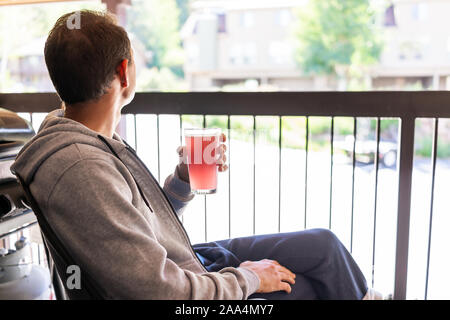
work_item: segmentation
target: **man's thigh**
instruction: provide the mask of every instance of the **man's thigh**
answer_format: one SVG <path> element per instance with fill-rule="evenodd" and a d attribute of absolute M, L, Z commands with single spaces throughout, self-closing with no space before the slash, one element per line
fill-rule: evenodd
<path fill-rule="evenodd" d="M 324 258 L 320 253 L 320 246 L 326 232 L 322 229 L 312 229 L 303 231 L 252 236 L 229 239 L 195 245 L 194 246 L 195 251 L 206 257 L 208 261 L 205 265 L 209 271 L 217 271 L 225 267 L 231 266 L 236 267 L 242 262 L 247 261 L 258 261 L 264 259 L 268 259 L 275 260 L 296 274 L 296 283 L 291 286 L 292 290 L 291 294 L 281 291 L 270 293 L 255 293 L 248 298 L 283 299 L 293 299 L 297 300 L 306 299 L 316 299 L 317 296 L 312 284 L 313 280 L 302 273 L 313 267 Z"/>
<path fill-rule="evenodd" d="M 222 240 L 215 242 L 218 246 L 232 253 L 240 262 L 247 261 L 258 261 L 264 259 L 268 259 L 275 260 L 292 271 L 297 274 L 303 274 L 316 266 L 323 261 L 324 255 L 329 244 L 330 238 L 335 236 L 329 230 L 323 229 L 311 229 L 301 231 L 293 232 L 259 235 Z"/>

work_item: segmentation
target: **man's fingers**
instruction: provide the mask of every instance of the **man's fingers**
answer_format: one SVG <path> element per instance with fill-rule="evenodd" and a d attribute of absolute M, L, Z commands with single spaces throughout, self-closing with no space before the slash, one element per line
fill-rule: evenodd
<path fill-rule="evenodd" d="M 295 284 L 295 278 L 293 274 L 292 273 L 288 273 L 281 271 L 280 273 L 283 281 L 285 281 L 291 284 Z"/>
<path fill-rule="evenodd" d="M 218 149 L 218 150 L 220 154 L 224 154 L 226 152 L 227 148 L 228 147 L 224 144 L 221 144 Z"/>
<path fill-rule="evenodd" d="M 285 273 L 289 275 L 294 278 L 297 276 L 291 271 L 285 267 L 279 264 L 278 261 L 273 260 L 274 263 L 279 266 L 281 272 Z"/>
<path fill-rule="evenodd" d="M 227 170 L 228 169 L 228 165 L 224 164 L 226 165 L 220 165 L 218 168 L 218 170 L 219 172 L 223 172 Z"/>
<path fill-rule="evenodd" d="M 225 142 L 226 140 L 226 135 L 223 133 L 222 132 L 220 139 L 219 138 L 220 142 Z"/>
<path fill-rule="evenodd" d="M 227 158 L 225 154 L 223 154 L 223 156 L 222 154 L 217 162 L 218 165 L 224 165 L 226 162 Z"/>
<path fill-rule="evenodd" d="M 296 275 L 288 269 L 282 266 L 279 266 L 282 268 L 283 272 L 289 275 L 294 278 L 296 277 Z"/>
<path fill-rule="evenodd" d="M 278 261 L 274 260 L 269 260 L 271 261 L 278 266 L 279 266 L 280 269 L 289 274 L 290 274 L 295 277 L 295 274 L 293 273 L 288 269 L 280 264 Z"/>
<path fill-rule="evenodd" d="M 285 291 L 288 293 L 291 293 L 292 289 L 290 285 L 286 282 L 281 282 L 280 286 L 280 290 Z"/>
<path fill-rule="evenodd" d="M 179 157 L 179 161 L 180 165 L 181 163 L 186 164 L 187 162 L 187 156 L 186 147 L 184 146 L 179 146 L 176 151 L 177 151 Z"/>
<path fill-rule="evenodd" d="M 217 148 L 216 152 L 216 156 L 217 156 L 219 160 L 225 156 L 226 152 L 226 145 L 221 145 Z"/>
<path fill-rule="evenodd" d="M 220 145 L 218 149 L 219 157 L 217 163 L 219 172 L 223 172 L 227 170 L 228 168 L 228 166 L 226 164 L 227 159 L 226 154 L 226 145 L 222 144 L 223 145 Z"/>

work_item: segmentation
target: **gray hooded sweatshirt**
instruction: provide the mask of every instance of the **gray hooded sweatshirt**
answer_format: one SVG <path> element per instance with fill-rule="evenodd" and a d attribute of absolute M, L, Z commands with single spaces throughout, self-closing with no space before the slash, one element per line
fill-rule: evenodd
<path fill-rule="evenodd" d="M 63 110 L 59 109 L 48 114 L 36 136 L 23 147 L 11 169 L 22 177 L 30 187 L 31 192 L 55 233 L 71 253 L 81 270 L 89 274 L 112 299 L 245 299 L 259 288 L 259 277 L 250 269 L 228 267 L 216 272 L 208 272 L 201 263 L 192 248 L 188 237 L 177 215 L 193 196 L 188 187 L 179 188 L 180 181 L 175 173 L 167 178 L 163 190 L 132 149 L 125 144 L 116 133 L 113 138 L 103 137 L 113 149 L 115 156 L 106 144 L 99 138 L 99 134 L 78 122 L 63 117 Z M 176 210 L 169 199 L 178 205 Z"/>

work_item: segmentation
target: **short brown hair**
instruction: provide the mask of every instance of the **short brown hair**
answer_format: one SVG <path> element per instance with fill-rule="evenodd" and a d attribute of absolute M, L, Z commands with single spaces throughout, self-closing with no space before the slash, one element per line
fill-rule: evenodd
<path fill-rule="evenodd" d="M 130 41 L 125 30 L 117 24 L 115 17 L 107 13 L 87 10 L 83 10 L 66 14 L 59 18 L 50 32 L 45 45 L 45 60 L 50 77 L 56 90 L 62 101 L 69 105 L 81 102 L 98 99 L 107 92 L 116 72 L 116 68 L 123 59 L 128 59 L 131 64 L 131 46 Z M 73 16 L 78 14 L 79 24 L 76 28 L 69 28 Z"/>

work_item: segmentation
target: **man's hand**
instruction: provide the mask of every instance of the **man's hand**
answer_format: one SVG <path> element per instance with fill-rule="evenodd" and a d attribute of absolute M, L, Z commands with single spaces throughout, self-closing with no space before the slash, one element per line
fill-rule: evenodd
<path fill-rule="evenodd" d="M 187 163 L 186 165 L 187 161 L 186 146 L 181 146 L 177 148 L 177 152 L 179 156 L 179 163 L 176 168 L 179 178 L 188 183 L 189 183 L 189 177 Z M 228 169 L 228 165 L 226 163 L 227 158 L 225 153 L 227 149 L 225 144 L 226 138 L 225 134 L 222 133 L 220 139 L 220 144 L 217 150 L 219 154 L 219 157 L 217 163 L 219 172 L 224 172 Z"/>
<path fill-rule="evenodd" d="M 266 293 L 278 291 L 285 291 L 290 294 L 291 288 L 290 284 L 294 284 L 296 275 L 286 268 L 282 266 L 276 261 L 272 260 L 265 259 L 260 261 L 246 261 L 241 263 L 239 267 L 247 268 L 255 272 L 258 276 L 260 280 L 260 288 L 255 292 L 260 293 Z"/>

